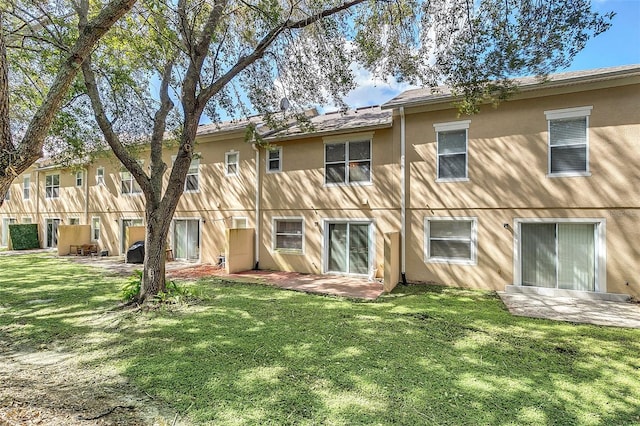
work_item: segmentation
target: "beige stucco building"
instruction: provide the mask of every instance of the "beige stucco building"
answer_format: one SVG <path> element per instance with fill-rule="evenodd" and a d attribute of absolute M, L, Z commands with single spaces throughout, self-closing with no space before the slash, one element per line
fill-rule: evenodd
<path fill-rule="evenodd" d="M 496 107 L 484 104 L 477 115 L 460 117 L 446 88 L 434 93 L 423 89 L 407 91 L 382 106 L 311 116 L 312 130 L 296 125 L 265 136 L 271 146 L 264 148 L 245 142 L 245 122 L 200 126 L 196 157 L 192 165 L 167 243 L 177 258 L 215 264 L 226 249 L 228 228 L 253 228 L 252 265 L 264 269 L 383 277 L 390 281 L 426 282 L 500 290 L 506 287 L 640 295 L 640 65 L 553 75 L 545 82 L 523 78 L 518 94 Z M 37 166 L 17 178 L 4 205 L 0 209 L 2 244 L 7 245 L 6 230 L 10 221 L 39 223 L 43 247 L 54 247 L 57 224 L 91 224 L 91 238 L 104 250 L 119 256 L 126 248 L 126 227 L 144 224 L 143 198 L 136 184 L 115 160 L 106 158 L 76 170 Z M 396 263 L 385 250 L 397 253 Z M 164 161 L 171 165 L 170 151 Z"/>

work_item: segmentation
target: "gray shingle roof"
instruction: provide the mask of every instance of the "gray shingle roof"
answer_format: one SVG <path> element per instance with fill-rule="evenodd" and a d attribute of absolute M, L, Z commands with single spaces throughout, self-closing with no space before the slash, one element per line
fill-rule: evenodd
<path fill-rule="evenodd" d="M 585 82 L 609 80 L 626 76 L 640 75 L 640 64 L 569 72 L 548 75 L 546 79 L 541 79 L 537 77 L 527 77 L 515 79 L 521 91 L 533 90 L 541 88 L 567 86 Z M 390 109 L 402 106 L 411 106 L 425 104 L 431 104 L 445 102 L 450 102 L 453 98 L 450 87 L 441 86 L 436 88 L 422 88 L 405 91 L 382 105 L 382 109 Z"/>
<path fill-rule="evenodd" d="M 392 123 L 392 111 L 383 110 L 378 106 L 371 106 L 352 110 L 331 112 L 310 118 L 310 125 L 293 124 L 292 126 L 270 135 L 268 139 L 278 139 L 276 140 L 306 137 L 336 133 L 344 133 L 362 130 L 391 127 Z"/>

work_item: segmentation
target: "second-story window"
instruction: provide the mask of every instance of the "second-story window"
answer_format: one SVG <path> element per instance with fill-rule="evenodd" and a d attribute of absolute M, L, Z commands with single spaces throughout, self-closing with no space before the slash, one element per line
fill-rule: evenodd
<path fill-rule="evenodd" d="M 102 167 L 98 167 L 96 170 L 96 185 L 104 185 L 105 183 L 105 169 Z"/>
<path fill-rule="evenodd" d="M 239 152 L 232 151 L 225 153 L 225 174 L 228 176 L 237 176 L 239 172 Z"/>
<path fill-rule="evenodd" d="M 10 201 L 10 187 L 5 194 L 4 199 L 6 201 Z"/>
<path fill-rule="evenodd" d="M 140 187 L 137 182 L 132 175 L 128 170 L 125 170 L 120 172 L 121 178 L 121 194 L 126 195 L 138 194 L 142 192 Z"/>
<path fill-rule="evenodd" d="M 371 182 L 371 140 L 359 141 L 336 143 L 329 143 L 325 144 L 325 184 L 358 184 Z"/>
<path fill-rule="evenodd" d="M 23 179 L 23 199 L 26 200 L 30 199 L 30 176 L 24 176 Z"/>
<path fill-rule="evenodd" d="M 282 147 L 273 147 L 267 150 L 267 173 L 276 173 L 282 171 Z"/>
<path fill-rule="evenodd" d="M 83 185 L 84 176 L 84 172 L 82 171 L 77 171 L 75 174 L 75 179 L 76 187 L 82 187 Z"/>
<path fill-rule="evenodd" d="M 197 154 L 197 159 L 195 154 L 192 159 L 186 176 L 184 190 L 186 192 L 199 192 L 199 176 L 200 154 Z M 172 164 L 174 164 L 177 156 L 172 156 Z"/>
<path fill-rule="evenodd" d="M 546 111 L 544 112 L 548 121 L 548 174 L 553 176 L 589 175 L 588 122 L 592 106 L 583 107 Z"/>
<path fill-rule="evenodd" d="M 437 134 L 437 180 L 443 181 L 468 180 L 468 129 L 470 122 L 469 120 L 456 122 L 442 123 L 433 124 Z"/>
<path fill-rule="evenodd" d="M 59 197 L 59 190 L 60 192 L 59 183 L 59 174 L 55 174 L 51 175 L 47 175 L 45 178 L 45 198 L 50 199 Z"/>

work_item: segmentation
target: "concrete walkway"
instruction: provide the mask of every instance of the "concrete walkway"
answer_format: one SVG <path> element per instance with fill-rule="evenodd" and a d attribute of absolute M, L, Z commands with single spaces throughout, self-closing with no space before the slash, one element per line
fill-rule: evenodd
<path fill-rule="evenodd" d="M 522 294 L 498 292 L 499 295 L 511 314 L 521 316 L 579 323 L 585 323 L 598 325 L 635 328 L 640 328 L 640 304 L 629 302 L 620 302 L 596 300 L 586 300 L 567 297 L 549 296 L 534 294 Z"/>

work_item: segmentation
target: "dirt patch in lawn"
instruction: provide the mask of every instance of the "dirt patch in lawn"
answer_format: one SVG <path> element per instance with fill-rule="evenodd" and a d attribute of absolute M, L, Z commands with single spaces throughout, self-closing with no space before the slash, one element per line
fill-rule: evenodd
<path fill-rule="evenodd" d="M 213 276 L 221 276 L 226 275 L 225 269 L 215 265 L 207 264 L 201 264 L 179 268 L 175 269 L 171 268 L 171 262 L 167 266 L 167 277 L 170 279 L 198 279 Z"/>
<path fill-rule="evenodd" d="M 91 367 L 85 367 L 78 356 L 56 347 L 27 348 L 13 345 L 0 332 L 0 425 L 84 425 L 172 425 L 175 415 L 165 411 L 151 397 L 140 392 L 115 371 Z"/>

